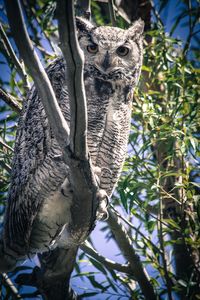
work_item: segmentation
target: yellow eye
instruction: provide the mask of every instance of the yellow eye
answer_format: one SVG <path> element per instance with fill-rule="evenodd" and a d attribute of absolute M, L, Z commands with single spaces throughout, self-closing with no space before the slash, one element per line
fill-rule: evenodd
<path fill-rule="evenodd" d="M 129 48 L 128 48 L 124 46 L 120 46 L 116 51 L 119 56 L 126 56 L 129 52 Z"/>
<path fill-rule="evenodd" d="M 87 51 L 92 54 L 94 54 L 98 52 L 98 46 L 96 44 L 92 44 L 87 46 Z"/>

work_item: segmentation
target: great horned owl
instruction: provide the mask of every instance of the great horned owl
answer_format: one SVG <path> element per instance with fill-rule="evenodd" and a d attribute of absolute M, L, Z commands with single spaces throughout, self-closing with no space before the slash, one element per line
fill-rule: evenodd
<path fill-rule="evenodd" d="M 53 134 L 40 99 L 34 86 L 33 86 L 24 104 L 17 132 L 10 187 L 2 241 L 0 245 L 0 272 L 13 268 L 17 259 L 39 252 L 44 251 L 59 241 L 63 228 L 66 228 L 70 220 L 70 207 L 72 200 L 72 192 L 70 187 L 69 168 L 63 161 L 61 150 Z M 131 105 L 133 90 L 138 81 L 142 62 L 142 43 L 143 21 L 137 21 L 127 30 L 106 26 L 97 27 L 83 19 L 77 18 L 78 39 L 85 56 L 84 75 L 88 115 L 88 124 L 87 139 L 92 165 L 100 170 L 99 179 L 100 188 L 105 190 L 110 197 L 120 174 L 126 152 L 131 118 Z M 68 93 L 65 78 L 65 71 L 66 65 L 63 58 L 59 58 L 47 68 L 47 73 L 53 86 L 58 102 L 66 120 L 70 123 L 70 113 Z"/>

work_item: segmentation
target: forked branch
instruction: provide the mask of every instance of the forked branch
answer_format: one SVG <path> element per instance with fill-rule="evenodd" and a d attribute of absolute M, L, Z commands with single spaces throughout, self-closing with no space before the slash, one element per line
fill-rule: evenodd
<path fill-rule="evenodd" d="M 116 271 L 128 274 L 132 274 L 132 271 L 129 264 L 123 264 L 117 263 L 111 260 L 106 258 L 98 253 L 92 246 L 87 240 L 86 242 L 79 247 L 87 254 L 95 259 L 99 262 L 103 264 L 107 269 L 112 270 L 116 270 Z"/>
<path fill-rule="evenodd" d="M 13 62 L 16 67 L 18 73 L 25 83 L 25 86 L 27 90 L 30 89 L 30 85 L 28 81 L 27 75 L 25 69 L 23 65 L 19 60 L 13 49 L 13 48 L 8 38 L 6 33 L 3 28 L 2 24 L 0 24 L 0 34 L 2 41 L 4 47 L 8 54 L 11 58 Z"/>
<path fill-rule="evenodd" d="M 74 198 L 72 212 L 72 222 L 69 226 L 70 237 L 74 243 L 76 239 L 77 242 L 84 241 L 87 237 L 96 218 L 96 212 L 98 203 L 97 198 L 97 193 L 98 189 L 96 181 L 88 155 L 87 138 L 87 113 L 86 100 L 83 76 L 84 57 L 81 49 L 80 49 L 76 35 L 76 30 L 74 18 L 74 8 L 73 1 L 58 0 L 57 5 L 58 25 L 62 52 L 66 62 L 66 77 L 70 101 L 70 148 L 72 155 L 71 159 L 69 161 L 71 177 L 71 182 L 74 193 Z"/>
<path fill-rule="evenodd" d="M 1 88 L 0 89 L 0 98 L 14 110 L 15 112 L 19 113 L 21 112 L 21 108 L 17 101 L 16 100 L 14 96 L 13 98 L 13 96 L 9 94 Z"/>
<path fill-rule="evenodd" d="M 139 257 L 132 246 L 129 238 L 125 228 L 124 228 L 116 214 L 110 209 L 109 212 L 109 217 L 107 221 L 113 233 L 117 243 L 125 258 L 126 258 L 130 265 L 131 271 L 132 269 L 132 274 L 135 279 L 139 284 L 145 298 L 151 300 L 155 300 L 156 296 L 154 292 L 153 287 L 150 281 L 150 279 L 146 271 L 143 267 Z"/>
<path fill-rule="evenodd" d="M 73 1 L 58 0 L 57 3 L 58 27 L 59 31 L 61 45 L 61 49 L 67 65 L 66 70 L 66 79 L 67 83 L 70 102 L 70 148 L 75 157 L 83 160 L 87 160 L 88 156 L 87 142 L 86 138 L 87 124 L 86 100 L 83 76 L 84 58 L 83 52 L 80 48 L 76 34 L 76 30 L 74 18 L 74 6 Z"/>
<path fill-rule="evenodd" d="M 50 125 L 63 153 L 63 159 L 70 167 L 70 180 L 74 194 L 73 204 L 71 209 L 72 217 L 72 221 L 69 226 L 68 245 L 68 250 L 64 249 L 60 249 L 51 253 L 51 263 L 46 263 L 42 272 L 40 280 L 46 285 L 38 288 L 42 289 L 48 286 L 45 292 L 49 299 L 60 299 L 64 299 L 63 290 L 59 293 L 58 286 L 63 288 L 67 294 L 70 275 L 72 271 L 78 245 L 85 240 L 91 230 L 96 217 L 98 189 L 88 156 L 86 136 L 87 118 L 85 93 L 83 79 L 83 56 L 79 48 L 76 36 L 76 31 L 75 27 L 73 1 L 58 1 L 58 15 L 59 29 L 61 40 L 61 47 L 67 63 L 66 74 L 67 82 L 70 98 L 70 106 L 71 118 L 70 131 L 66 121 L 60 109 L 50 81 L 35 51 L 26 29 L 22 11 L 19 0 L 10 1 L 6 0 L 6 5 L 7 13 L 11 29 L 20 54 L 34 80 L 36 88 L 40 97 L 49 121 Z M 67 263 L 63 267 L 63 261 L 73 262 L 71 269 L 67 268 Z M 52 266 L 57 269 L 52 272 Z"/>
<path fill-rule="evenodd" d="M 13 35 L 20 54 L 26 65 L 30 73 L 33 78 L 38 92 L 40 96 L 46 112 L 53 131 L 60 145 L 64 148 L 69 145 L 69 129 L 67 123 L 64 118 L 58 105 L 52 86 L 48 77 L 35 51 L 26 29 L 21 7 L 19 0 L 11 1 L 7 0 L 5 1 L 7 14 L 11 29 Z"/>

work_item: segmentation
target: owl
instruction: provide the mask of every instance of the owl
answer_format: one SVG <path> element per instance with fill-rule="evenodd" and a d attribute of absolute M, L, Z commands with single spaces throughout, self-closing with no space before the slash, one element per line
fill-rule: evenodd
<path fill-rule="evenodd" d="M 45 251 L 52 247 L 59 246 L 59 241 L 63 240 L 62 233 L 66 230 L 71 218 L 70 212 L 73 196 L 73 192 L 70 185 L 70 171 L 69 167 L 62 158 L 62 152 L 50 126 L 43 106 L 34 85 L 24 102 L 17 131 L 10 187 L 9 191 L 3 232 L 0 245 L 0 272 L 7 271 L 14 268 L 17 260 Z M 87 141 L 92 164 L 98 172 L 99 188 L 105 190 L 110 198 L 119 177 L 126 154 L 130 126 L 132 94 L 139 78 L 142 62 L 142 36 L 144 24 L 141 20 L 136 21 L 129 29 L 125 30 L 116 27 L 104 26 L 97 27 L 88 21 L 78 17 L 76 21 L 79 44 L 85 55 L 84 72 L 84 80 L 86 93 L 88 118 Z M 70 111 L 67 81 L 65 74 L 66 64 L 63 58 L 59 56 L 47 69 L 47 73 L 52 84 L 58 103 L 66 120 L 70 125 Z"/>

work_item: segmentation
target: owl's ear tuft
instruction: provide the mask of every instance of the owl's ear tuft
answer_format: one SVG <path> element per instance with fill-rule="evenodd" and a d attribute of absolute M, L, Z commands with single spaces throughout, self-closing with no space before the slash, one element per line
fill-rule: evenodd
<path fill-rule="evenodd" d="M 90 32 L 94 27 L 89 21 L 85 19 L 80 17 L 76 17 L 76 25 L 79 32 L 86 33 Z"/>
<path fill-rule="evenodd" d="M 133 24 L 128 30 L 128 38 L 131 39 L 137 39 L 141 37 L 144 31 L 144 25 L 145 25 L 143 20 L 141 18 L 139 19 L 133 23 Z"/>

